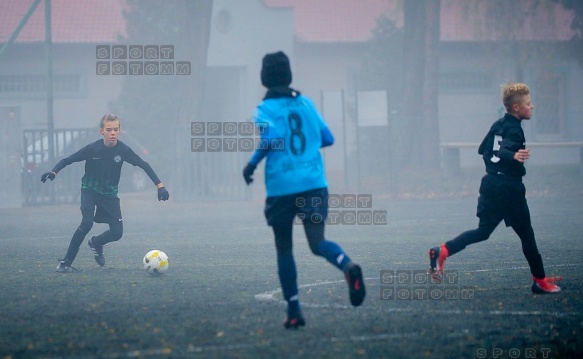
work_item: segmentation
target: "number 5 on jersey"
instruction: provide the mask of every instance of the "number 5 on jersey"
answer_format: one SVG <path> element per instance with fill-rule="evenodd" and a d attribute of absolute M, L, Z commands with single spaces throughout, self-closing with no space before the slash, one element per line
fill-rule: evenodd
<path fill-rule="evenodd" d="M 495 135 L 494 137 L 493 152 L 494 152 L 492 157 L 491 160 L 493 163 L 497 163 L 501 160 L 500 159 L 497 155 L 500 148 L 500 145 L 503 139 L 502 140 L 502 136 L 498 135 Z"/>

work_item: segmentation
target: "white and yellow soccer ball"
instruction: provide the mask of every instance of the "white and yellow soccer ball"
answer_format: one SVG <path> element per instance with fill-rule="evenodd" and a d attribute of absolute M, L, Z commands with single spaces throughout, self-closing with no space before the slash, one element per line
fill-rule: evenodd
<path fill-rule="evenodd" d="M 169 259 L 167 255 L 163 251 L 159 250 L 151 250 L 144 256 L 143 261 L 143 267 L 149 274 L 154 275 L 160 275 L 164 273 L 168 269 L 169 263 Z"/>

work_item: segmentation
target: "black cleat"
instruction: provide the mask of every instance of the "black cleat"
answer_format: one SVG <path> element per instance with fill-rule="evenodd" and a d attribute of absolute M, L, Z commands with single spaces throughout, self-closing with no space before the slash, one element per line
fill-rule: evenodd
<path fill-rule="evenodd" d="M 95 237 L 92 237 L 88 242 L 88 244 L 92 251 L 93 251 L 95 260 L 99 266 L 103 267 L 105 264 L 105 259 L 103 253 L 103 245 L 98 245 L 93 242 Z"/>
<path fill-rule="evenodd" d="M 293 328 L 297 330 L 299 326 L 305 326 L 305 321 L 300 310 L 297 312 L 290 314 L 288 314 L 283 324 L 283 326 L 287 329 Z"/>
<path fill-rule="evenodd" d="M 353 306 L 357 306 L 361 305 L 364 300 L 366 293 L 365 287 L 362 274 L 362 270 L 360 266 L 351 262 L 347 266 L 345 275 L 349 290 L 350 301 Z"/>
<path fill-rule="evenodd" d="M 76 268 L 72 267 L 70 263 L 64 260 L 60 260 L 59 263 L 58 267 L 56 268 L 56 272 L 61 273 L 71 273 L 79 271 Z"/>

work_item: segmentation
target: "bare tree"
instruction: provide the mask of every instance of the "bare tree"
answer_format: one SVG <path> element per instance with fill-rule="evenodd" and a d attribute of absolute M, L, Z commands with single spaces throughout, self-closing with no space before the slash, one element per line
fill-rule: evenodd
<path fill-rule="evenodd" d="M 179 124 L 187 124 L 193 121 L 199 120 L 202 102 L 204 98 L 205 78 L 205 73 L 207 65 L 207 53 L 210 35 L 210 27 L 212 12 L 212 0 L 205 0 L 189 1 L 180 1 L 179 8 L 180 13 L 179 22 L 181 30 L 180 35 L 180 41 L 181 47 L 185 49 L 186 56 L 190 60 L 192 72 L 182 84 L 180 104 L 180 111 L 178 121 Z"/>
<path fill-rule="evenodd" d="M 422 149 L 423 147 L 421 162 L 425 168 L 436 169 L 440 169 L 439 105 L 438 107 L 439 89 L 439 55 L 440 33 L 440 14 L 441 0 L 428 0 L 426 9 L 425 54 L 423 101 L 423 106 Z"/>
<path fill-rule="evenodd" d="M 404 1 L 404 75 L 403 106 L 400 118 L 402 122 L 401 128 L 403 129 L 402 138 L 401 159 L 405 167 L 417 167 L 422 166 L 434 168 L 439 168 L 439 134 L 438 97 L 439 59 L 440 0 L 425 0 L 421 1 Z"/>
<path fill-rule="evenodd" d="M 124 122 L 124 127 L 134 133 L 150 149 L 157 167 L 170 170 L 169 158 L 172 148 L 164 138 L 169 140 L 177 133 L 176 128 L 187 125 L 198 117 L 204 93 L 204 76 L 207 65 L 207 58 L 212 10 L 212 0 L 178 0 L 170 2 L 164 2 L 156 0 L 128 0 L 128 9 L 124 13 L 127 31 L 127 38 L 121 40 L 126 43 L 143 44 L 175 45 L 175 61 L 189 61 L 191 66 L 190 75 L 159 76 L 125 76 L 120 96 L 111 106 L 113 111 L 121 115 Z M 156 129 L 152 131 L 153 125 L 157 125 Z M 159 126 L 161 120 L 165 126 Z"/>
<path fill-rule="evenodd" d="M 567 54 L 570 57 L 577 60 L 582 68 L 583 66 L 583 1 L 579 0 L 552 0 L 562 5 L 564 9 L 571 11 L 574 15 L 571 23 L 571 28 L 575 33 L 572 38 L 570 42 L 570 46 L 568 47 Z"/>

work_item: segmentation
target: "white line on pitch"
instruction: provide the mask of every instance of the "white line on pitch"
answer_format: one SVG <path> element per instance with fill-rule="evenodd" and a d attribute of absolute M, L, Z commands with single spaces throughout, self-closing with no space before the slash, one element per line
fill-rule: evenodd
<path fill-rule="evenodd" d="M 268 291 L 254 295 L 256 300 L 265 301 L 278 301 L 274 298 L 274 294 L 281 293 L 281 289 L 277 289 Z M 527 269 L 530 267 L 510 267 L 508 268 L 498 268 L 484 269 L 464 271 L 459 271 L 462 272 L 468 273 L 477 272 L 488 272 L 497 271 L 512 270 Z M 322 285 L 331 284 L 341 283 L 346 280 L 335 280 L 333 281 L 322 281 L 311 283 L 299 285 L 298 288 L 304 288 L 318 286 Z M 581 266 L 581 264 L 558 264 L 554 265 L 548 265 L 545 267 L 572 267 Z M 380 277 L 370 277 L 368 278 L 363 278 L 366 280 L 380 280 Z"/>
<path fill-rule="evenodd" d="M 513 270 L 528 269 L 531 267 L 525 266 L 520 266 L 518 267 L 500 268 L 482 269 L 466 271 L 460 271 L 463 272 L 492 272 L 496 271 Z M 572 267 L 581 266 L 581 264 L 558 264 L 554 265 L 545 265 L 545 267 Z"/>
<path fill-rule="evenodd" d="M 524 316 L 528 315 L 537 316 L 552 316 L 556 317 L 573 316 L 582 316 L 583 312 L 559 312 L 529 311 L 484 311 L 462 310 L 429 310 L 428 312 L 439 314 L 460 314 L 465 315 L 469 314 L 482 315 L 507 315 Z M 272 301 L 282 305 L 287 303 L 283 300 L 275 298 L 276 294 L 281 293 L 281 288 L 261 293 L 255 295 L 255 299 L 259 301 Z M 347 309 L 353 308 L 352 306 L 336 304 L 319 304 L 302 302 L 302 306 L 312 308 L 324 308 Z M 297 288 L 304 288 L 330 284 L 342 283 L 345 280 L 336 280 L 334 281 L 324 281 L 300 285 Z M 510 268 L 499 268 L 469 271 L 464 272 L 480 272 L 525 269 L 529 267 L 512 267 Z M 391 308 L 384 311 L 395 312 L 410 312 L 415 310 L 410 308 Z M 546 267 L 567 267 L 580 266 L 580 264 L 560 264 L 556 265 L 549 265 Z M 363 278 L 366 280 L 379 280 L 380 276 L 373 278 Z"/>

